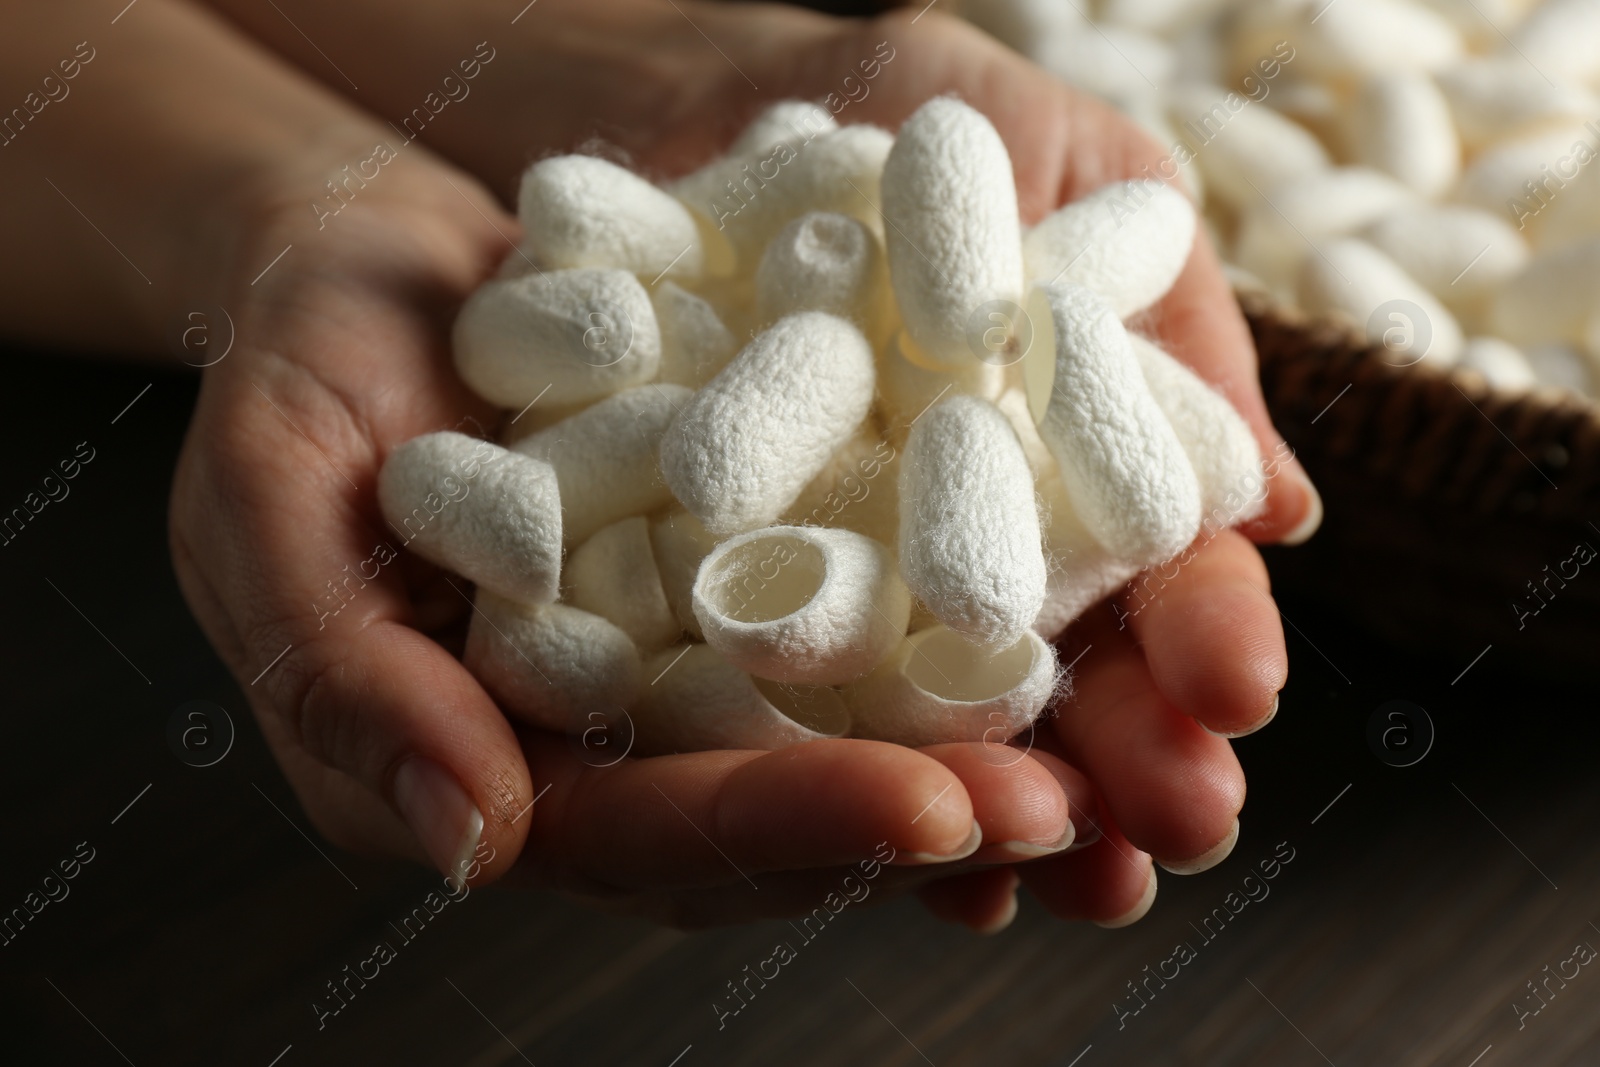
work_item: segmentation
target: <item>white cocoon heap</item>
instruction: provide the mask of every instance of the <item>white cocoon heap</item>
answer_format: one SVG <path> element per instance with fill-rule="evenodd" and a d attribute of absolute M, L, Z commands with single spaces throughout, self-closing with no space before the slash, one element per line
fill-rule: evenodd
<path fill-rule="evenodd" d="M 547 729 L 578 733 L 591 725 L 588 716 L 595 711 L 609 718 L 633 705 L 643 684 L 640 654 L 624 632 L 600 616 L 563 604 L 523 605 L 479 589 L 462 661 L 500 706 L 512 716 Z"/>
<path fill-rule="evenodd" d="M 1155 399 L 1132 352 L 1128 335 L 1110 307 L 1094 292 L 1068 283 L 1035 288 L 1028 307 L 1036 325 L 1034 347 L 1025 364 L 1030 406 L 1038 420 L 1040 435 L 1057 460 L 1063 485 L 1085 527 L 1112 554 L 1142 567 L 1174 555 L 1192 540 L 1200 525 L 1201 489 L 1181 442 Z"/>
<path fill-rule="evenodd" d="M 905 582 L 936 618 L 966 639 L 989 646 L 1011 646 L 1031 625 L 1043 602 L 1046 574 L 1031 472 L 1023 449 L 1005 416 L 992 404 L 977 397 L 955 396 L 938 403 L 912 425 L 905 447 L 900 478 L 899 558 Z"/>
<path fill-rule="evenodd" d="M 650 537 L 649 521 L 637 515 L 601 528 L 572 553 L 565 568 L 564 582 L 570 589 L 571 605 L 602 617 L 617 626 L 642 650 L 652 651 L 677 642 L 683 631 L 665 594 Z"/>
<path fill-rule="evenodd" d="M 1590 322 L 1600 311 L 1600 238 L 1593 237 L 1538 255 L 1496 295 L 1492 309 L 1494 333 L 1524 346 L 1542 342 L 1584 343 Z"/>
<path fill-rule="evenodd" d="M 881 661 L 903 638 L 910 614 L 910 595 L 896 571 L 895 557 L 881 544 L 853 531 L 825 527 L 779 526 L 754 531 L 725 540 L 703 562 L 693 590 L 694 612 L 708 645 L 735 666 L 757 676 L 779 682 L 836 685 L 857 679 Z"/>
<path fill-rule="evenodd" d="M 1130 333 L 1129 342 L 1146 381 L 1189 458 L 1200 486 L 1202 511 L 1207 518 L 1216 518 L 1219 527 L 1228 527 L 1255 517 L 1264 509 L 1267 496 L 1260 450 L 1253 432 L 1229 401 L 1192 371 L 1146 338 Z"/>
<path fill-rule="evenodd" d="M 1195 210 L 1180 192 L 1159 182 L 1147 179 L 1112 183 L 1055 211 L 1025 235 L 1023 246 L 1027 278 L 1037 282 L 1067 281 L 1088 287 L 1099 293 L 1123 319 L 1155 303 L 1172 287 L 1188 258 L 1197 225 Z"/>
<path fill-rule="evenodd" d="M 893 314 L 887 298 L 887 270 L 876 238 L 864 224 L 849 216 L 827 212 L 808 212 L 786 225 L 765 249 L 755 276 L 758 317 L 769 323 L 795 311 L 820 310 L 852 321 L 870 338 L 883 339 Z"/>
<path fill-rule="evenodd" d="M 1520 225 L 1529 214 L 1537 218 L 1543 211 L 1542 202 L 1564 187 L 1565 181 L 1553 168 L 1561 163 L 1571 178 L 1573 164 L 1583 165 L 1594 157 L 1596 137 L 1582 125 L 1575 122 L 1569 125 L 1501 141 L 1480 152 L 1467 166 L 1454 195 L 1455 199 L 1493 213 L 1508 211 Z M 1528 182 L 1541 196 L 1530 195 Z M 1556 203 L 1566 198 L 1557 192 Z M 1518 212 L 1515 205 L 1521 205 L 1524 211 Z"/>
<path fill-rule="evenodd" d="M 567 546 L 580 544 L 601 527 L 628 516 L 649 513 L 671 502 L 671 493 L 661 478 L 657 460 L 658 449 L 669 424 L 690 399 L 690 389 L 674 385 L 648 385 L 626 390 L 517 442 L 515 451 L 550 463 L 560 484 Z"/>
<path fill-rule="evenodd" d="M 911 634 L 874 672 L 843 690 L 852 715 L 855 736 L 916 747 L 955 742 L 985 742 L 999 746 L 1031 725 L 1049 702 L 1057 681 L 1055 652 L 1036 634 L 1028 630 L 1001 651 L 982 649 L 941 625 Z"/>
<path fill-rule="evenodd" d="M 1591 0 L 1546 0 L 1533 10 L 1512 35 L 1511 42 L 1517 56 L 1549 78 L 1581 83 L 1593 81 L 1600 72 L 1600 5 Z"/>
<path fill-rule="evenodd" d="M 1461 146 L 1447 101 L 1431 77 L 1422 72 L 1401 70 L 1381 74 L 1366 81 L 1357 95 L 1350 116 L 1350 142 L 1355 160 L 1391 175 L 1424 196 L 1434 197 L 1443 194 L 1454 184 L 1461 170 Z"/>
<path fill-rule="evenodd" d="M 663 590 L 678 622 L 689 634 L 698 640 L 705 639 L 693 610 L 693 589 L 702 561 L 716 547 L 717 539 L 692 515 L 683 511 L 676 511 L 650 520 L 650 536 Z"/>
<path fill-rule="evenodd" d="M 851 729 L 850 713 L 838 691 L 822 686 L 798 687 L 752 677 L 731 664 L 706 645 L 696 644 L 664 650 L 645 664 L 645 677 L 655 680 L 645 687 L 641 700 L 632 712 L 637 751 L 646 754 L 698 751 L 710 749 L 773 750 L 808 741 L 846 736 Z"/>
<path fill-rule="evenodd" d="M 463 380 L 483 398 L 514 411 L 538 400 L 556 406 L 594 401 L 620 388 L 648 381 L 657 373 L 660 354 L 659 332 L 649 297 L 637 278 L 626 270 L 587 268 L 536 273 L 485 283 L 466 301 L 455 323 L 453 337 L 455 365 Z"/>
<path fill-rule="evenodd" d="M 1387 215 L 1364 232 L 1365 238 L 1436 296 L 1452 306 L 1466 308 L 1486 299 L 1525 266 L 1530 256 L 1526 241 L 1504 217 L 1470 207 L 1449 205 L 1418 205 Z"/>
<path fill-rule="evenodd" d="M 1176 62 L 1172 47 L 1149 34 L 1110 25 L 1068 33 L 1052 34 L 1029 47 L 1030 57 L 1042 68 L 1074 87 L 1112 100 L 1149 92 L 1151 85 L 1170 81 Z"/>
<path fill-rule="evenodd" d="M 653 290 L 652 301 L 660 332 L 661 346 L 658 381 L 697 389 L 723 368 L 738 350 L 737 341 L 707 301 L 670 281 L 663 281 Z"/>
<path fill-rule="evenodd" d="M 1300 279 L 1300 304 L 1311 313 L 1341 312 L 1366 331 L 1370 341 L 1387 345 L 1391 353 L 1390 362 L 1397 366 L 1409 366 L 1425 358 L 1435 366 L 1448 366 L 1458 360 L 1464 338 L 1458 321 L 1437 299 L 1389 258 L 1365 241 L 1345 237 L 1323 245 L 1319 254 L 1307 257 Z"/>
<path fill-rule="evenodd" d="M 378 479 L 378 499 L 385 518 L 406 540 L 406 546 L 430 561 L 455 572 L 484 588 L 533 604 L 556 600 L 561 568 L 562 512 L 557 476 L 549 465 L 486 442 L 451 431 L 418 436 L 394 449 L 385 460 Z"/>
<path fill-rule="evenodd" d="M 868 415 L 874 390 L 875 370 L 872 349 L 858 329 L 844 320 L 821 312 L 802 312 L 784 318 L 747 345 L 716 377 L 687 401 L 661 440 L 661 470 L 675 497 L 713 533 L 725 536 L 771 523 L 788 508 Z"/>
<path fill-rule="evenodd" d="M 593 156 L 569 155 L 547 158 L 528 167 L 521 180 L 517 211 L 524 230 L 522 249 L 543 269 L 613 266 L 652 278 L 664 273 L 677 277 L 696 277 L 703 270 L 703 253 L 697 225 L 689 211 L 673 196 L 624 168 Z"/>
<path fill-rule="evenodd" d="M 968 363 L 977 355 L 968 336 L 972 318 L 990 301 L 1020 302 L 1023 283 L 1021 235 L 1012 166 L 1005 147 L 991 123 L 971 107 L 951 98 L 936 98 L 923 105 L 904 123 L 884 166 L 882 188 L 886 245 L 891 281 L 907 334 L 927 360 L 935 364 Z"/>

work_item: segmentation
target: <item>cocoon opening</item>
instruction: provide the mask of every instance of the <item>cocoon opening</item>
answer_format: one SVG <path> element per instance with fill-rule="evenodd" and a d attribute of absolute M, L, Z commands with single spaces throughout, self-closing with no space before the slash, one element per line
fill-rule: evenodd
<path fill-rule="evenodd" d="M 1009 154 L 991 123 L 974 109 L 952 98 L 937 98 L 924 104 L 904 123 L 884 166 L 882 188 L 886 246 L 891 281 L 905 327 L 919 351 L 935 364 L 969 363 L 978 355 L 968 337 L 970 320 L 979 315 L 981 333 L 983 307 L 997 301 L 1017 305 L 1023 288 L 1022 242 L 1014 180 Z"/>
<path fill-rule="evenodd" d="M 702 643 L 665 650 L 647 662 L 644 673 L 650 681 L 632 713 L 636 752 L 650 754 L 718 749 L 772 750 L 799 743 L 848 735 L 851 725 L 849 710 L 838 691 L 822 686 L 796 687 L 750 677 Z"/>
<path fill-rule="evenodd" d="M 408 548 L 424 558 L 500 594 L 534 604 L 556 600 L 561 573 L 562 511 L 557 475 L 548 464 L 459 433 L 441 432 L 419 436 L 397 447 L 386 459 L 378 478 L 378 498 L 383 515 Z"/>
<path fill-rule="evenodd" d="M 648 294 L 634 275 L 624 270 L 586 268 L 538 273 L 485 283 L 468 298 L 455 323 L 453 337 L 455 365 L 463 380 L 483 398 L 501 406 L 517 410 L 537 400 L 556 406 L 594 401 L 618 389 L 648 381 L 658 372 L 661 339 Z"/>
<path fill-rule="evenodd" d="M 703 562 L 693 590 L 693 610 L 709 645 L 736 667 L 773 681 L 830 685 L 854 680 L 869 671 L 902 639 L 909 620 L 910 595 L 896 571 L 894 558 L 884 546 L 850 530 L 815 527 L 774 527 L 734 537 L 716 548 Z"/>
<path fill-rule="evenodd" d="M 643 684 L 639 652 L 623 631 L 599 616 L 564 604 L 522 605 L 479 590 L 462 661 L 507 714 L 546 729 L 578 733 L 592 725 L 589 712 L 611 713 L 631 708 Z"/>
<path fill-rule="evenodd" d="M 1061 280 L 1083 285 L 1099 293 L 1123 319 L 1155 303 L 1171 288 L 1187 261 L 1198 222 L 1193 208 L 1179 191 L 1149 179 L 1113 183 L 1057 210 L 1034 227 L 1025 237 L 1023 246 L 1028 278 L 1046 283 Z"/>
<path fill-rule="evenodd" d="M 1036 618 L 1044 595 L 1046 576 L 1031 470 L 1020 443 L 1003 414 L 987 401 L 971 397 L 953 397 L 940 402 L 914 423 L 907 440 L 901 469 L 899 551 L 901 571 L 909 587 L 940 621 L 973 642 L 1005 646 L 1014 643 Z"/>
<path fill-rule="evenodd" d="M 675 497 L 713 533 L 727 535 L 771 523 L 784 512 L 866 418 L 874 391 L 875 369 L 871 348 L 858 330 L 842 319 L 820 312 L 802 312 L 784 318 L 745 347 L 722 372 L 686 402 L 661 441 L 661 470 Z"/>
<path fill-rule="evenodd" d="M 1028 308 L 1038 327 L 1026 379 L 1031 410 L 1042 413 L 1038 432 L 1057 460 L 1062 484 L 1087 530 L 1113 555 L 1142 567 L 1175 554 L 1193 539 L 1200 524 L 1200 486 L 1183 446 L 1155 399 L 1135 359 L 1127 333 L 1108 305 L 1092 291 L 1068 283 L 1034 289 Z M 1041 397 L 1045 374 L 1050 372 L 1049 392 Z"/>
<path fill-rule="evenodd" d="M 676 642 L 683 631 L 667 599 L 651 543 L 648 519 L 634 516 L 601 528 L 570 555 L 565 571 L 565 580 L 570 588 L 572 605 L 607 619 L 623 631 L 641 650 L 652 651 Z"/>
<path fill-rule="evenodd" d="M 525 170 L 520 186 L 518 213 L 524 229 L 523 248 L 542 268 L 614 267 L 653 278 L 665 272 L 674 277 L 693 277 L 701 274 L 704 258 L 698 228 L 689 211 L 673 196 L 624 168 L 592 156 L 568 155 L 544 159 Z"/>
<path fill-rule="evenodd" d="M 796 311 L 813 310 L 827 312 L 854 322 L 875 343 L 885 338 L 893 315 L 887 298 L 887 272 L 877 240 L 866 226 L 849 216 L 826 212 L 808 212 L 786 225 L 764 252 L 755 276 L 758 314 L 762 321 L 770 322 Z"/>
<path fill-rule="evenodd" d="M 1054 651 L 1031 630 L 1002 651 L 980 649 L 946 627 L 934 627 L 911 635 L 873 673 L 843 690 L 852 715 L 854 736 L 916 747 L 955 742 L 985 742 L 1000 745 L 1032 724 L 1049 702 L 1058 677 Z"/>
<path fill-rule="evenodd" d="M 656 456 L 665 430 L 690 397 L 690 390 L 681 386 L 658 384 L 628 389 L 516 443 L 516 452 L 548 461 L 560 483 L 567 546 L 581 543 L 601 527 L 625 517 L 654 511 L 671 503 L 671 493 L 661 478 Z"/>

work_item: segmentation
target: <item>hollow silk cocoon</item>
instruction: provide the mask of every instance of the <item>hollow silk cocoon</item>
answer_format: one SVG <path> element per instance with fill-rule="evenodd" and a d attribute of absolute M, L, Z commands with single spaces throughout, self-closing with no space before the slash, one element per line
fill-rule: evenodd
<path fill-rule="evenodd" d="M 850 713 L 838 691 L 822 686 L 791 686 L 750 677 L 703 643 L 665 649 L 646 663 L 644 671 L 647 681 L 642 697 L 631 713 L 635 732 L 635 751 L 645 755 L 713 749 L 773 750 L 804 742 L 845 736 L 850 730 Z"/>
<path fill-rule="evenodd" d="M 716 547 L 717 539 L 692 515 L 683 511 L 675 511 L 650 520 L 650 535 L 662 587 L 678 623 L 696 640 L 703 640 L 704 636 L 694 615 L 692 590 L 702 561 Z"/>
<path fill-rule="evenodd" d="M 694 612 L 709 645 L 733 665 L 758 677 L 786 683 L 838 685 L 863 676 L 903 639 L 910 613 L 910 595 L 897 573 L 895 558 L 883 545 L 853 531 L 826 527 L 778 526 L 738 535 L 720 544 L 703 562 L 693 590 Z"/>
<path fill-rule="evenodd" d="M 671 493 L 660 474 L 656 455 L 668 426 L 689 401 L 692 392 L 683 386 L 654 384 L 627 389 L 516 443 L 516 452 L 549 462 L 560 484 L 566 545 L 580 544 L 600 528 L 627 516 L 649 513 L 671 503 Z"/>
<path fill-rule="evenodd" d="M 649 297 L 637 278 L 626 270 L 587 268 L 534 273 L 511 279 L 490 281 L 475 291 L 462 308 L 453 328 L 454 363 L 463 380 L 482 397 L 505 408 L 519 409 L 537 400 L 558 406 L 596 400 L 621 388 L 647 381 L 657 374 L 660 355 L 660 336 Z"/>
<path fill-rule="evenodd" d="M 1469 207 L 1452 205 L 1418 205 L 1386 216 L 1364 231 L 1363 236 L 1433 294 L 1452 306 L 1475 305 L 1487 299 L 1528 263 L 1528 244 L 1505 217 Z"/>
<path fill-rule="evenodd" d="M 1058 681 L 1054 650 L 1030 629 L 999 651 L 980 648 L 946 627 L 937 626 L 911 634 L 874 672 L 843 690 L 852 714 L 855 736 L 916 747 L 955 742 L 985 742 L 999 746 L 1032 725 L 1048 703 Z"/>
<path fill-rule="evenodd" d="M 827 212 L 809 212 L 791 221 L 775 236 L 762 255 L 755 277 L 758 316 L 764 322 L 772 322 L 796 311 L 820 310 L 851 321 L 869 338 L 884 340 L 893 315 L 887 292 L 888 281 L 886 265 L 876 237 L 865 225 L 850 216 Z"/>
<path fill-rule="evenodd" d="M 1510 343 L 1495 337 L 1479 336 L 1470 338 L 1464 344 L 1459 366 L 1480 373 L 1488 383 L 1496 388 L 1518 390 L 1532 387 L 1537 381 L 1533 368 L 1520 350 Z"/>
<path fill-rule="evenodd" d="M 1238 209 L 1249 207 L 1287 181 L 1329 168 L 1331 159 L 1317 138 L 1293 121 L 1255 103 L 1238 92 L 1218 86 L 1188 83 L 1169 89 L 1169 114 L 1178 134 L 1194 154 L 1194 162 L 1204 176 L 1209 194 Z"/>
<path fill-rule="evenodd" d="M 977 358 L 933 368 L 915 362 L 905 353 L 914 345 L 902 330 L 878 357 L 878 409 L 890 436 L 900 441 L 913 422 L 935 402 L 948 396 L 970 395 L 993 400 L 1004 390 L 1008 376 L 1007 367 L 1016 357 L 1005 350 L 1015 335 L 1008 321 L 995 326 L 1001 331 L 1000 352 L 991 360 Z M 1010 320 L 1004 311 L 995 311 L 1004 319 Z"/>
<path fill-rule="evenodd" d="M 1183 446 L 1151 392 L 1133 354 L 1127 333 L 1107 303 L 1087 288 L 1063 283 L 1036 288 L 1028 306 L 1038 328 L 1026 373 L 1030 404 L 1038 419 L 1039 433 L 1057 460 L 1063 484 L 1076 512 L 1094 537 L 1112 554 L 1141 566 L 1172 556 L 1192 541 L 1200 523 L 1201 490 Z"/>
<path fill-rule="evenodd" d="M 1524 346 L 1545 342 L 1562 342 L 1582 346 L 1590 320 L 1600 309 L 1600 237 L 1592 237 L 1539 254 L 1495 295 L 1492 311 L 1493 333 Z"/>
<path fill-rule="evenodd" d="M 562 509 L 557 477 L 550 465 L 463 434 L 442 431 L 416 437 L 390 452 L 378 476 L 378 499 L 385 519 L 415 553 L 488 589 L 532 604 L 555 600 L 559 589 L 562 536 Z"/>
<path fill-rule="evenodd" d="M 661 347 L 658 381 L 697 389 L 723 368 L 738 350 L 737 341 L 708 301 L 670 281 L 662 281 L 653 291 L 652 302 L 660 333 Z"/>
<path fill-rule="evenodd" d="M 515 718 L 547 729 L 577 733 L 590 726 L 589 714 L 596 711 L 608 717 L 632 707 L 643 683 L 640 654 L 624 632 L 600 616 L 563 604 L 520 605 L 479 589 L 462 660 L 502 709 Z"/>
<path fill-rule="evenodd" d="M 1405 367 L 1426 358 L 1436 366 L 1451 366 L 1459 357 L 1464 336 L 1457 320 L 1434 296 L 1379 250 L 1359 239 L 1344 238 L 1323 244 L 1318 255 L 1307 257 L 1300 279 L 1300 304 L 1311 313 L 1340 312 L 1366 331 L 1370 341 L 1388 345 L 1392 364 Z"/>
<path fill-rule="evenodd" d="M 913 424 L 905 446 L 899 485 L 900 517 L 898 545 L 901 572 L 908 586 L 939 621 L 971 641 L 990 646 L 1011 646 L 1033 621 L 1043 600 L 1046 575 L 1031 473 L 1023 449 L 1005 417 L 991 402 L 959 395 L 940 401 Z"/>
<path fill-rule="evenodd" d="M 1354 160 L 1392 176 L 1425 197 L 1437 197 L 1451 188 L 1460 174 L 1462 148 L 1447 101 L 1431 77 L 1420 71 L 1396 70 L 1367 79 L 1357 94 L 1350 114 L 1349 142 Z"/>
<path fill-rule="evenodd" d="M 720 179 L 697 199 L 684 200 L 690 208 L 703 214 L 709 226 L 727 242 L 740 269 L 755 269 L 763 249 L 789 221 L 811 210 L 847 214 L 872 227 L 879 227 L 880 178 L 893 138 L 886 130 L 860 123 L 827 131 L 804 139 L 796 138 L 778 143 L 765 157 L 742 160 L 731 158 L 721 165 Z"/>
<path fill-rule="evenodd" d="M 1218 519 L 1224 528 L 1254 518 L 1263 511 L 1267 497 L 1260 450 L 1251 428 L 1224 397 L 1200 377 L 1148 339 L 1131 333 L 1128 340 L 1149 388 L 1177 436 L 1195 472 L 1201 490 L 1201 509 L 1207 519 Z"/>
<path fill-rule="evenodd" d="M 1188 200 L 1172 187 L 1147 179 L 1112 183 L 1060 208 L 1027 233 L 1023 245 L 1027 279 L 1034 283 L 1071 282 L 1097 291 L 1122 319 L 1156 303 L 1172 286 L 1188 259 L 1198 220 Z"/>
<path fill-rule="evenodd" d="M 835 526 L 860 533 L 886 544 L 894 544 L 898 529 L 897 489 L 899 450 L 879 430 L 870 417 L 843 445 L 780 518 L 787 525 Z"/>
<path fill-rule="evenodd" d="M 601 528 L 572 553 L 565 568 L 564 581 L 571 591 L 570 602 L 575 607 L 600 616 L 617 626 L 643 651 L 652 651 L 677 642 L 684 631 L 666 597 L 652 546 L 648 519 L 635 515 Z"/>
<path fill-rule="evenodd" d="M 1010 157 L 993 126 L 980 113 L 953 98 L 937 98 L 924 104 L 904 123 L 883 168 L 882 189 L 886 247 L 891 281 L 906 333 L 932 364 L 965 364 L 978 355 L 968 337 L 970 321 L 993 301 L 1020 302 L 1023 283 L 1021 233 Z"/>
<path fill-rule="evenodd" d="M 868 415 L 874 390 L 875 370 L 872 349 L 858 329 L 844 320 L 821 312 L 803 312 L 785 317 L 746 346 L 719 374 L 685 403 L 661 440 L 661 470 L 674 496 L 714 534 L 728 535 L 771 523 L 788 508 Z"/>
<path fill-rule="evenodd" d="M 1600 114 L 1600 100 L 1588 88 L 1560 81 L 1551 81 L 1519 57 L 1477 57 L 1437 73 L 1437 82 L 1449 102 L 1460 137 L 1469 148 L 1479 149 L 1503 140 L 1528 137 L 1560 127 L 1568 127 Z"/>
<path fill-rule="evenodd" d="M 524 230 L 522 249 L 544 269 L 595 267 L 620 268 L 651 279 L 663 274 L 674 277 L 696 277 L 702 272 L 704 256 L 697 225 L 689 211 L 673 196 L 621 166 L 592 156 L 568 155 L 548 158 L 533 164 L 522 174 L 517 211 Z"/>

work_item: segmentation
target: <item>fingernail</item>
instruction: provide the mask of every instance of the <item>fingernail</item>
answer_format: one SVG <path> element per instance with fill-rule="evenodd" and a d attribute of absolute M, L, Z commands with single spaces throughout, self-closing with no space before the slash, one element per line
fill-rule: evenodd
<path fill-rule="evenodd" d="M 989 923 L 972 928 L 979 934 L 992 935 L 1000 933 L 1012 924 L 1018 912 L 1018 898 L 1014 891 L 1008 898 L 1005 908 L 997 918 Z"/>
<path fill-rule="evenodd" d="M 1110 920 L 1096 922 L 1097 925 L 1107 929 L 1119 929 L 1130 925 L 1142 919 L 1148 912 L 1153 904 L 1157 891 L 1157 878 L 1151 870 L 1145 891 L 1139 902 L 1131 909 L 1122 915 Z"/>
<path fill-rule="evenodd" d="M 469 796 L 451 774 L 438 764 L 423 757 L 411 757 L 396 772 L 393 789 L 395 805 L 436 867 L 450 877 L 464 881 L 482 834 L 484 820 Z"/>
<path fill-rule="evenodd" d="M 1308 507 L 1305 515 L 1297 525 L 1280 538 L 1280 543 L 1289 546 L 1299 545 L 1307 541 L 1316 533 L 1322 522 L 1324 514 L 1324 506 L 1319 492 L 1303 469 L 1296 467 L 1294 472 L 1306 492 L 1308 500 Z"/>
<path fill-rule="evenodd" d="M 1003 842 L 990 847 L 986 852 L 986 856 L 991 857 L 998 863 L 1007 860 L 1026 861 L 1060 853 L 1073 845 L 1076 835 L 1076 829 L 1069 819 L 1065 832 L 1058 841 L 1050 845 L 1041 845 L 1033 842 L 1017 841 Z"/>
<path fill-rule="evenodd" d="M 906 865 L 924 865 L 950 863 L 969 857 L 978 849 L 982 842 L 982 831 L 977 821 L 973 820 L 971 832 L 963 844 L 950 854 L 941 854 L 918 852 L 902 852 L 898 854 L 899 861 Z"/>
<path fill-rule="evenodd" d="M 1254 724 L 1236 732 L 1228 732 L 1212 730 L 1201 723 L 1202 728 L 1216 736 L 1228 739 L 1235 739 L 1248 736 L 1266 727 L 1275 717 L 1278 712 L 1281 694 L 1275 694 L 1272 704 L 1266 716 Z"/>
<path fill-rule="evenodd" d="M 1156 861 L 1162 868 L 1175 875 L 1193 875 L 1214 867 L 1227 857 L 1235 847 L 1240 830 L 1239 821 L 1236 817 L 1228 834 L 1218 843 L 1194 858 L 1182 861 Z"/>

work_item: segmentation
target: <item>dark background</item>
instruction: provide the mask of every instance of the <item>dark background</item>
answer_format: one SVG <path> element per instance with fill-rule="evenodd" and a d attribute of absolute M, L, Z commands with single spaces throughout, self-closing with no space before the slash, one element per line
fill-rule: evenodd
<path fill-rule="evenodd" d="M 94 860 L 0 954 L 0 1042 L 7 1064 L 153 1064 L 737 1064 L 1339 1064 L 1592 1064 L 1600 1062 L 1600 967 L 1586 966 L 1519 1030 L 1513 1003 L 1535 1004 L 1525 984 L 1600 938 L 1600 860 L 1593 845 L 1600 799 L 1594 692 L 1510 672 L 1516 651 L 1497 647 L 1461 676 L 1482 643 L 1430 658 L 1381 641 L 1279 580 L 1294 670 L 1273 727 L 1236 743 L 1251 784 L 1238 846 L 1229 862 L 1191 879 L 1164 876 L 1149 917 L 1123 932 L 1057 924 L 1027 899 L 1014 926 L 987 940 L 933 922 L 913 901 L 845 911 L 720 1033 L 711 1003 L 789 931 L 781 922 L 691 936 L 588 912 L 548 895 L 479 890 L 445 910 L 321 1033 L 310 1005 L 343 966 L 357 961 L 440 881 L 429 872 L 350 857 L 317 840 L 265 749 L 238 688 L 209 649 L 179 596 L 166 550 L 165 498 L 198 380 L 165 370 L 9 352 L 0 408 L 9 445 L 0 461 L 0 507 L 9 510 L 84 439 L 97 457 L 0 555 L 6 695 L 0 778 L 6 809 L 0 913 L 13 908 L 84 841 Z M 168 720 L 193 699 L 221 705 L 238 731 L 228 756 L 207 769 L 185 765 L 168 745 Z M 1367 738 L 1376 708 L 1398 698 L 1425 707 L 1437 733 L 1427 755 L 1409 768 L 1386 765 Z M 1296 858 L 1212 943 L 1191 928 L 1285 840 Z M 1120 1031 L 1111 1005 L 1186 938 L 1200 956 Z"/>

